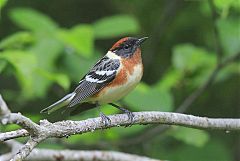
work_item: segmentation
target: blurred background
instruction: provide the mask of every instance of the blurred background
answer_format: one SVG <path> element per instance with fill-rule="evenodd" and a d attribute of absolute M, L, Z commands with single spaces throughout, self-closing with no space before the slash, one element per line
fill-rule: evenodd
<path fill-rule="evenodd" d="M 37 122 L 41 119 L 47 119 L 51 121 L 55 121 L 68 119 L 79 120 L 98 116 L 98 110 L 94 109 L 74 116 L 69 116 L 68 112 L 62 113 L 58 111 L 50 115 L 40 114 L 39 111 L 57 100 L 76 87 L 79 81 L 93 64 L 108 51 L 114 42 L 123 37 L 128 36 L 142 37 L 147 35 L 149 39 L 142 45 L 142 53 L 145 70 L 142 82 L 133 92 L 118 103 L 132 111 L 173 111 L 201 116 L 225 118 L 240 118 L 240 68 L 239 59 L 240 45 L 240 0 L 216 0 L 212 1 L 202 0 L 140 0 L 110 0 L 72 0 L 68 1 L 60 0 L 20 0 L 0 0 L 0 92 L 12 111 L 19 112 Z M 177 161 L 240 161 L 240 132 L 199 130 L 174 126 L 170 127 L 158 125 L 139 125 L 127 128 L 121 127 L 109 129 L 61 139 L 51 139 L 39 145 L 40 148 L 63 149 L 90 149 L 113 150 L 142 155 L 162 159 Z M 101 109 L 108 115 L 121 112 L 110 106 L 105 106 Z M 19 128 L 14 125 L 0 127 L 0 131 L 9 131 Z M 0 144 L 0 154 L 7 151 L 4 144 Z M 18 141 L 24 142 L 26 138 L 22 138 Z"/>

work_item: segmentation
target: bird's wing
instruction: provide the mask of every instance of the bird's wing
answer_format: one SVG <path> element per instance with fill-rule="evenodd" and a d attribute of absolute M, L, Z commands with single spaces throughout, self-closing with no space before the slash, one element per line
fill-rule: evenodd
<path fill-rule="evenodd" d="M 117 59 L 111 59 L 106 56 L 105 56 L 97 62 L 94 66 L 89 72 L 89 73 L 84 76 L 79 83 L 78 87 L 75 90 L 75 95 L 71 101 L 70 102 L 68 106 L 71 107 L 79 103 L 85 99 L 97 93 L 98 92 L 115 78 L 117 72 L 120 66 L 120 61 Z"/>

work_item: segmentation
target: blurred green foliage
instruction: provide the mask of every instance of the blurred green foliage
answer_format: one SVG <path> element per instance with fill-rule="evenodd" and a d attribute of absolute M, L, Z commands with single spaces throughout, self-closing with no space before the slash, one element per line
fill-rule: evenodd
<path fill-rule="evenodd" d="M 124 36 L 149 36 L 148 40 L 142 47 L 145 72 L 143 80 L 136 89 L 120 102 L 133 111 L 155 110 L 160 111 L 174 111 L 190 93 L 203 84 L 217 65 L 217 56 L 215 48 L 215 39 L 213 31 L 213 22 L 209 5 L 207 1 L 162 1 L 148 0 L 88 2 L 75 1 L 71 2 L 59 1 L 45 2 L 25 0 L 21 3 L 13 0 L 8 3 L 4 0 L 0 0 L 0 10 L 2 14 L 0 21 L 0 92 L 7 101 L 12 111 L 20 112 L 37 122 L 41 119 L 46 118 L 52 121 L 67 119 L 79 120 L 97 116 L 99 111 L 94 110 L 70 117 L 66 113 L 62 115 L 58 112 L 49 116 L 39 114 L 40 110 L 60 98 L 75 87 L 80 79 L 88 70 L 107 50 L 115 41 Z M 145 155 L 157 158 L 171 160 L 192 160 L 197 161 L 203 160 L 208 161 L 217 160 L 228 161 L 240 158 L 238 151 L 240 143 L 234 142 L 240 136 L 235 133 L 226 134 L 219 132 L 212 132 L 179 127 L 174 127 L 164 133 L 160 132 L 150 138 L 129 146 L 128 142 L 150 130 L 149 126 L 134 126 L 129 128 L 120 127 L 102 131 L 97 131 L 87 134 L 72 136 L 67 139 L 55 140 L 41 144 L 40 147 L 59 149 L 71 148 L 82 149 L 112 149 Z M 239 77 L 240 67 L 239 62 L 234 62 L 219 72 L 212 86 L 185 112 L 197 115 L 213 117 L 239 117 Z M 223 49 L 223 60 L 240 52 L 240 4 L 233 0 L 213 0 L 218 17 L 216 23 Z M 107 114 L 118 113 L 119 111 L 109 106 L 104 106 L 103 111 Z M 19 128 L 13 124 L 0 128 L 3 132 Z M 87 19 L 81 18 L 87 13 L 87 9 L 92 9 L 91 14 L 87 15 Z M 75 13 L 76 8 L 79 9 L 76 17 L 70 17 L 69 13 Z M 65 8 L 66 2 L 71 6 L 69 11 Z M 56 6 L 55 11 L 49 8 L 44 6 Z M 106 11 L 104 15 L 98 7 Z"/>
<path fill-rule="evenodd" d="M 102 38 L 116 37 L 120 35 L 135 33 L 138 31 L 138 25 L 135 18 L 124 15 L 119 15 L 101 19 L 92 24 L 83 24 L 75 25 L 73 28 L 69 29 L 60 28 L 55 22 L 45 15 L 34 10 L 25 8 L 18 8 L 11 10 L 10 15 L 13 22 L 20 27 L 28 32 L 20 31 L 2 40 L 0 44 L 0 48 L 4 50 L 1 59 L 6 61 L 14 67 L 13 73 L 18 73 L 15 76 L 19 82 L 21 89 L 22 95 L 25 99 L 29 99 L 38 97 L 42 97 L 46 95 L 47 91 L 52 83 L 57 83 L 66 90 L 69 89 L 71 79 L 68 74 L 57 70 L 56 65 L 59 56 L 63 53 L 72 52 L 80 55 L 82 59 L 87 58 L 89 59 L 93 57 L 94 49 L 94 39 Z M 75 66 L 80 62 L 76 62 Z M 71 70 L 66 72 L 71 73 Z M 121 25 L 123 24 L 129 24 L 127 25 Z"/>

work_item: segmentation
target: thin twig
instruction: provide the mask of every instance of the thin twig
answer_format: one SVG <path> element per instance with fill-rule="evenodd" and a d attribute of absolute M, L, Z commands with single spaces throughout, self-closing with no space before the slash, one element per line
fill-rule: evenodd
<path fill-rule="evenodd" d="M 14 124 L 12 123 L 19 125 L 23 128 L 27 130 L 32 136 L 37 135 L 38 135 L 39 131 L 40 131 L 39 129 L 39 125 L 33 122 L 33 121 L 26 117 L 22 115 L 20 114 L 22 113 L 12 113 L 5 115 L 0 118 L 0 123 L 4 125 L 7 124 Z M 1 99 L 0 101 L 1 103 Z"/>
<path fill-rule="evenodd" d="M 213 0 L 208 0 L 208 2 L 211 12 L 212 22 L 213 28 L 215 48 L 218 60 L 218 63 L 220 63 L 223 55 L 223 49 L 221 43 L 220 35 L 217 27 L 217 21 L 218 17 L 215 6 Z"/>
<path fill-rule="evenodd" d="M 19 130 L 12 131 L 3 133 L 0 133 L 0 142 L 2 142 L 16 138 L 21 137 L 29 136 L 29 132 L 27 130 L 23 129 L 19 129 Z"/>

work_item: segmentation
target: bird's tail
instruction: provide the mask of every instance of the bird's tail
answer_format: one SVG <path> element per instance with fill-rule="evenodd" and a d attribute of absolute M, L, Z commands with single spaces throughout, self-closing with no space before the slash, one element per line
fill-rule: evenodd
<path fill-rule="evenodd" d="M 40 111 L 40 113 L 47 113 L 49 114 L 63 107 L 68 105 L 71 100 L 72 100 L 76 93 L 72 92 L 74 93 L 71 93 L 65 96 L 61 99 L 53 104 L 47 107 Z"/>

